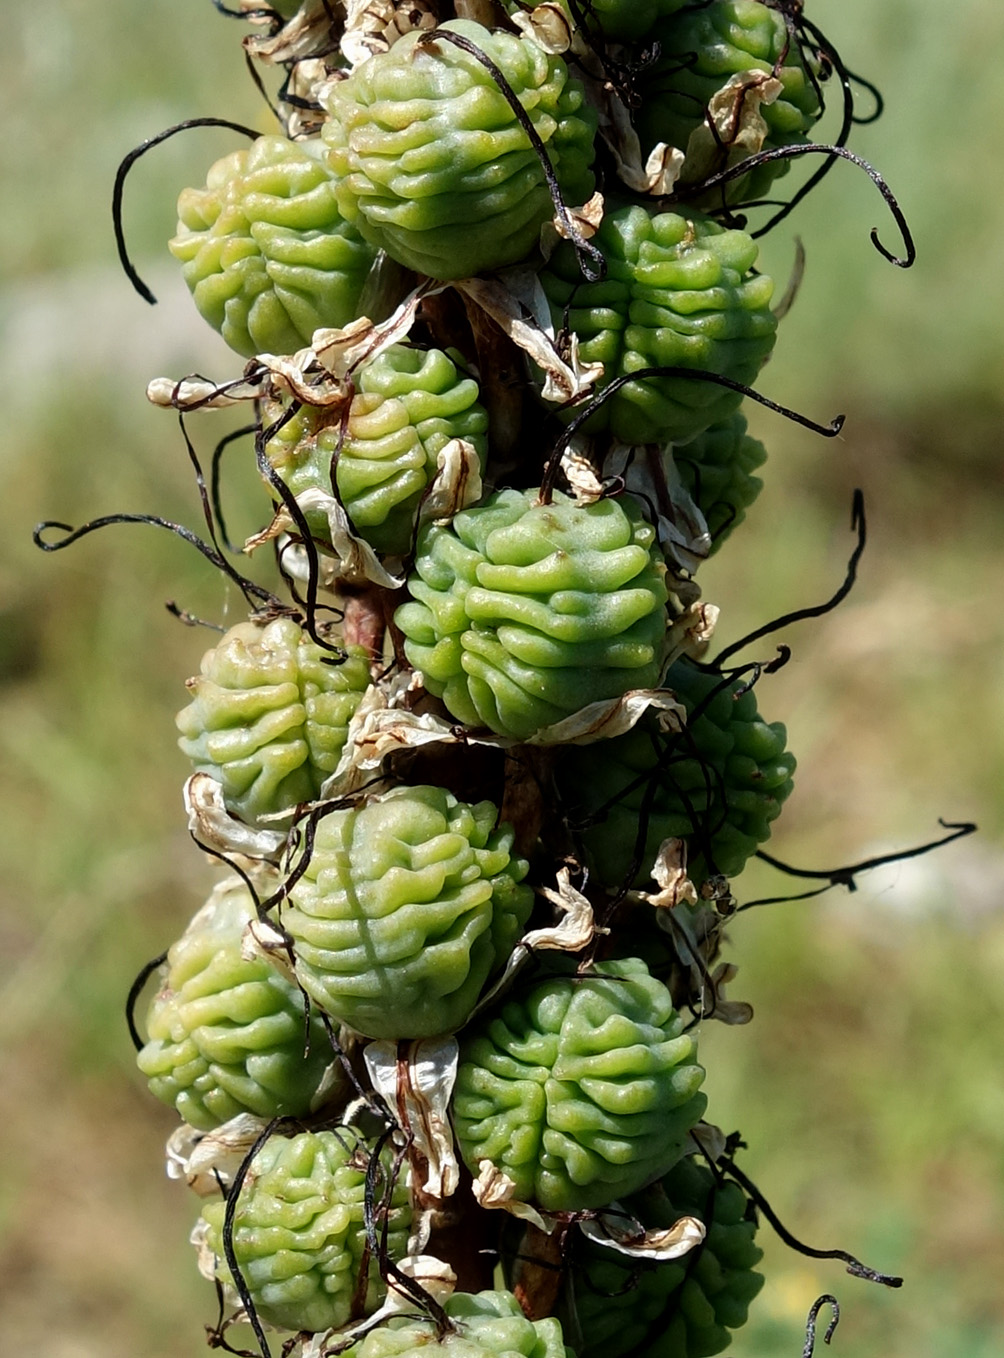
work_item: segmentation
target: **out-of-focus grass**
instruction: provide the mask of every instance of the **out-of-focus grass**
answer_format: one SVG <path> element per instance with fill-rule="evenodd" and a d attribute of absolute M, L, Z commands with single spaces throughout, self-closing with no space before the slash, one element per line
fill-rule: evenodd
<path fill-rule="evenodd" d="M 867 241 L 871 225 L 895 249 L 895 227 L 865 176 L 843 164 L 764 250 L 765 268 L 784 277 L 796 229 L 808 245 L 809 273 L 761 388 L 821 419 L 846 409 L 846 434 L 830 443 L 760 414 L 755 424 L 771 450 L 762 500 L 704 576 L 726 640 L 835 589 L 854 541 L 847 522 L 853 486 L 865 489 L 871 535 L 857 590 L 835 615 L 788 629 L 793 661 L 759 688 L 764 715 L 787 722 L 800 773 L 772 848 L 796 865 L 832 866 L 937 835 L 937 816 L 980 820 L 982 835 L 817 902 L 771 906 L 739 916 L 731 929 L 737 993 L 757 1006 L 752 1028 L 703 1032 L 712 1117 L 748 1139 L 744 1163 L 792 1230 L 815 1246 L 848 1248 L 877 1268 L 907 1275 L 904 1291 L 889 1293 L 847 1277 L 839 1263 L 804 1259 L 767 1240 L 767 1285 L 733 1351 L 741 1358 L 797 1355 L 809 1303 L 834 1290 L 845 1308 L 833 1351 L 864 1358 L 991 1358 L 1004 1340 L 1000 1043 L 1004 950 L 1002 792 L 1004 654 L 999 545 L 1004 485 L 998 457 L 1004 336 L 999 323 L 1001 194 L 993 177 L 990 129 L 1001 121 L 1004 81 L 992 56 L 1004 34 L 1004 11 L 985 0 L 810 0 L 809 15 L 836 37 L 851 67 L 878 78 L 890 102 L 884 121 L 858 130 L 853 146 L 882 169 L 912 220 L 921 256 L 911 274 L 892 269 Z M 131 144 L 188 115 L 260 116 L 241 68 L 239 29 L 201 0 L 40 0 L 7 16 L 0 95 L 9 135 L 0 146 L 7 211 L 0 220 L 0 343 L 5 375 L 0 586 L 0 849 L 5 869 L 0 889 L 0 1110 L 7 1148 L 0 1177 L 3 1348 L 43 1344 L 47 1358 L 159 1358 L 198 1351 L 214 1305 L 184 1242 L 196 1207 L 163 1178 L 159 1148 L 174 1120 L 141 1089 L 119 1011 L 132 974 L 177 934 L 211 876 L 185 834 L 172 717 L 209 635 L 180 627 L 161 607 L 168 598 L 221 623 L 241 612 L 200 557 L 155 529 L 114 527 L 48 559 L 29 544 L 33 521 L 145 509 L 199 527 L 197 499 L 176 422 L 142 398 L 147 377 L 195 369 L 228 375 L 238 364 L 199 322 L 175 273 L 160 260 L 177 190 L 234 143 L 226 133 L 200 131 L 167 143 L 139 165 L 125 195 L 130 242 L 163 303 L 151 312 L 115 270 L 107 207 L 114 166 Z M 264 511 L 246 464 L 229 485 L 237 536 Z M 799 887 L 760 867 L 740 882 L 742 900 Z M 203 453 L 225 426 L 206 416 L 191 425 Z"/>

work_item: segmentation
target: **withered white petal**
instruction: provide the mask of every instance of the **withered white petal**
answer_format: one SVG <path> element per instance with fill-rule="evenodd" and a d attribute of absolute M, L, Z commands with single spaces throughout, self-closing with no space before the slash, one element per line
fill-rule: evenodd
<path fill-rule="evenodd" d="M 702 1243 L 706 1234 L 705 1225 L 694 1217 L 682 1216 L 671 1227 L 647 1230 L 627 1213 L 617 1211 L 618 1204 L 614 1203 L 609 1210 L 600 1211 L 594 1219 L 579 1221 L 579 1229 L 591 1242 L 631 1257 L 656 1261 L 666 1261 L 682 1257 Z"/>
<path fill-rule="evenodd" d="M 252 827 L 232 816 L 225 806 L 222 786 L 209 773 L 197 772 L 189 777 L 185 784 L 183 793 L 189 828 L 198 843 L 210 851 L 215 850 L 231 857 L 236 855 L 259 862 L 277 860 L 286 846 L 287 831 Z"/>
<path fill-rule="evenodd" d="M 459 1174 L 448 1110 L 459 1063 L 459 1045 L 453 1036 L 398 1042 L 378 1041 L 369 1043 L 364 1050 L 364 1060 L 373 1086 L 382 1097 L 427 1169 L 421 1191 L 433 1199 L 442 1200 L 452 1195 L 457 1189 Z"/>

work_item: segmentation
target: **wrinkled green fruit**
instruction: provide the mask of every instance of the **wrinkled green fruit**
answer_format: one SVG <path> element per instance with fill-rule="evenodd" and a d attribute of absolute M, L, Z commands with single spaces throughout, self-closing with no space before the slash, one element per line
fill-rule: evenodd
<path fill-rule="evenodd" d="M 763 1276 L 753 1270 L 763 1253 L 754 1243 L 757 1223 L 753 1207 L 737 1183 L 717 1183 L 710 1169 L 689 1155 L 672 1168 L 660 1183 L 625 1201 L 622 1207 L 648 1229 L 667 1228 L 683 1215 L 696 1217 L 707 1226 L 704 1244 L 678 1260 L 645 1264 L 589 1243 L 574 1262 L 559 1310 L 564 1313 L 565 1329 L 580 1358 L 708 1358 L 729 1346 L 732 1332 L 746 1323 L 749 1305 L 763 1284 Z"/>
<path fill-rule="evenodd" d="M 341 215 L 335 196 L 335 181 L 325 162 L 320 141 L 291 142 L 276 135 L 259 137 L 248 150 L 237 151 L 212 165 L 204 190 L 184 189 L 178 201 L 179 227 L 169 249 L 183 263 L 183 274 L 201 314 L 238 354 L 291 353 L 310 343 L 315 328 L 343 326 L 354 317 L 376 252 Z"/>
<path fill-rule="evenodd" d="M 187 1124 L 207 1132 L 243 1112 L 267 1119 L 282 1115 L 301 1116 L 309 1112 L 333 1053 L 323 1024 L 314 1015 L 305 1031 L 303 995 L 264 960 L 245 961 L 240 954 L 244 928 L 256 915 L 253 898 L 244 884 L 232 879 L 219 885 L 169 952 L 160 988 L 150 1005 L 146 1021 L 148 1040 L 136 1059 L 155 1096 L 175 1108 Z"/>
<path fill-rule="evenodd" d="M 688 843 L 688 874 L 698 886 L 713 874 L 736 877 L 755 850 L 770 837 L 770 826 L 793 787 L 794 756 L 785 751 L 786 733 L 783 724 L 763 722 L 752 690 L 738 695 L 743 681 L 736 680 L 709 699 L 709 695 L 723 682 L 719 674 L 703 672 L 685 660 L 671 666 L 665 681 L 690 713 L 700 709 L 681 734 L 664 734 L 645 722 L 627 734 L 592 747 L 562 749 L 557 772 L 559 790 L 571 823 L 581 825 L 581 841 L 589 866 L 607 887 L 618 887 L 630 876 L 631 885 L 642 886 L 648 879 L 660 844 L 667 838 L 680 837 Z"/>
<path fill-rule="evenodd" d="M 399 39 L 388 52 L 377 54 L 331 88 L 326 105 L 331 117 L 323 132 L 338 182 L 337 195 L 341 211 L 372 242 L 400 263 L 434 278 L 454 279 L 492 270 L 527 257 L 537 245 L 540 228 L 555 212 L 538 154 L 492 75 L 478 59 L 443 36 L 430 40 L 416 32 Z M 466 20 L 452 20 L 435 32 L 457 34 L 487 55 L 503 75 L 545 147 L 565 199 L 574 205 L 586 202 L 593 190 L 591 165 L 596 118 L 560 56 L 549 56 L 531 40 L 488 30 Z"/>
<path fill-rule="evenodd" d="M 505 1004 L 497 1017 L 481 1022 L 463 1044 L 454 1101 L 454 1124 L 462 1156 L 475 1178 L 484 1159 L 513 1180 L 515 1197 L 551 1211 L 574 1211 L 602 1206 L 645 1185 L 678 1159 L 684 1139 L 701 1116 L 707 1100 L 698 1091 L 705 1072 L 695 1061 L 696 1048 L 666 990 L 638 959 L 604 961 L 596 974 L 547 980 Z"/>
<path fill-rule="evenodd" d="M 664 568 L 651 527 L 630 495 L 581 506 L 557 493 L 549 506 L 537 503 L 538 491 L 509 489 L 456 516 L 448 527 L 431 525 L 420 533 L 414 573 L 407 584 L 412 599 L 395 613 L 410 664 L 422 671 L 426 685 L 459 721 L 522 740 L 594 702 L 616 698 L 629 689 L 654 686 L 660 674 L 666 629 Z"/>
<path fill-rule="evenodd" d="M 688 154 L 678 181 L 681 186 L 698 184 L 711 175 L 734 166 L 756 151 L 803 143 L 822 111 L 814 78 L 787 29 L 782 7 L 751 0 L 712 0 L 699 6 L 691 5 L 671 19 L 658 25 L 652 35 L 660 47 L 658 60 L 645 72 L 640 86 L 641 102 L 635 120 L 645 153 L 659 140 Z M 765 196 L 774 180 L 791 166 L 789 159 L 762 165 L 697 199 L 713 208 L 724 200 L 735 205 Z M 760 102 L 759 92 L 726 96 L 722 127 L 712 134 L 708 105 L 732 78 L 758 72 L 776 77 L 783 88 L 772 102 Z"/>
<path fill-rule="evenodd" d="M 487 452 L 488 414 L 478 400 L 478 385 L 471 377 L 461 377 L 453 357 L 437 349 L 424 350 L 404 345 L 393 345 L 371 363 L 363 365 L 355 375 L 356 393 L 351 402 L 346 425 L 342 427 L 343 408 L 302 407 L 265 448 L 272 465 L 296 497 L 314 488 L 331 495 L 333 466 L 338 494 L 358 533 L 378 551 L 403 555 L 410 548 L 415 516 L 421 497 L 436 473 L 438 455 L 452 438 L 470 441 L 483 462 Z M 306 513 L 311 530 L 324 542 L 330 528 L 324 514 Z"/>
<path fill-rule="evenodd" d="M 402 1315 L 392 1317 L 346 1351 L 351 1358 L 573 1358 L 563 1341 L 560 1323 L 552 1317 L 530 1322 L 524 1315 L 514 1295 L 503 1291 L 484 1291 L 478 1294 L 454 1293 L 443 1305 L 454 1328 L 437 1340 L 432 1320 L 424 1316 Z"/>
<path fill-rule="evenodd" d="M 339 654 L 323 650 L 290 618 L 280 618 L 263 625 L 251 621 L 235 625 L 202 660 L 201 675 L 187 682 L 194 700 L 178 714 L 179 744 L 199 772 L 207 772 L 221 783 L 229 811 L 252 823 L 318 797 L 323 780 L 337 768 L 350 721 L 369 682 L 369 667 L 362 647 L 350 647 L 347 658 L 336 664 Z"/>
<path fill-rule="evenodd" d="M 761 442 L 747 434 L 747 423 L 744 416 L 738 413 L 728 419 L 714 425 L 689 443 L 672 449 L 674 461 L 684 485 L 703 514 L 712 539 L 712 556 L 744 518 L 748 508 L 753 504 L 763 487 L 763 481 L 753 473 L 765 462 L 767 454 Z"/>
<path fill-rule="evenodd" d="M 689 0 L 589 0 L 588 4 L 578 4 L 579 11 L 586 16 L 586 33 L 591 34 L 598 30 L 605 36 L 617 41 L 632 41 L 643 37 L 661 17 L 674 13 L 686 4 Z M 525 11 L 533 6 L 519 0 L 506 0 L 506 7 L 510 15 Z M 574 24 L 574 17 L 567 0 L 557 0 L 570 25 Z"/>
<path fill-rule="evenodd" d="M 234 1253 L 260 1319 L 281 1329 L 316 1332 L 343 1326 L 373 1313 L 385 1293 L 377 1262 L 367 1247 L 364 1211 L 366 1173 L 374 1150 L 352 1127 L 269 1139 L 254 1158 L 239 1197 L 233 1232 Z M 379 1237 L 387 1224 L 387 1249 L 391 1260 L 405 1256 L 411 1219 L 406 1172 L 402 1167 L 387 1196 L 393 1170 L 393 1153 L 386 1149 L 380 1156 L 382 1172 L 378 1179 L 376 1224 Z M 222 1281 L 233 1282 L 224 1259 L 223 1232 L 226 1202 L 209 1202 L 202 1212 L 208 1225 L 207 1242 L 218 1258 L 217 1273 Z"/>
<path fill-rule="evenodd" d="M 582 361 L 604 363 L 604 374 L 596 394 L 612 381 L 650 367 L 680 367 L 719 375 L 750 386 L 773 348 L 777 322 L 769 307 L 774 284 L 767 275 L 752 272 L 759 249 L 744 231 L 727 230 L 698 214 L 650 213 L 638 205 L 618 207 L 608 212 L 594 240 L 608 263 L 607 277 L 591 284 L 581 280 L 573 250 L 563 242 L 540 275 L 557 326 L 565 325 L 579 337 Z M 627 443 L 685 442 L 732 412 L 742 399 L 741 393 L 707 380 L 682 376 L 662 376 L 627 382 L 601 406 L 584 427 L 593 432 L 607 431 Z"/>
<path fill-rule="evenodd" d="M 332 1017 L 370 1038 L 417 1038 L 453 1032 L 466 1021 L 491 973 L 508 958 L 530 913 L 534 893 L 521 883 L 528 864 L 513 854 L 513 830 L 506 824 L 497 825 L 498 811 L 490 801 L 467 805 L 439 787 L 399 787 L 359 808 L 333 811 L 319 821 L 306 870 L 293 887 L 281 921 L 295 941 L 297 977 L 309 995 Z"/>

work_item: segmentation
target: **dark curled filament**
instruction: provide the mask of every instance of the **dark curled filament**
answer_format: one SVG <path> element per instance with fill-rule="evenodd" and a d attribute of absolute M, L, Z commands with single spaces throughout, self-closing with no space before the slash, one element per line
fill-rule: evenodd
<path fill-rule="evenodd" d="M 530 118 L 500 69 L 484 51 L 462 35 L 443 29 L 433 29 L 418 39 L 417 46 L 429 46 L 438 41 L 447 41 L 476 59 L 490 74 L 527 136 L 539 160 L 556 214 L 574 248 L 581 272 L 588 282 L 597 282 L 606 276 L 607 262 L 601 251 L 587 240 L 574 222 L 562 197 L 555 172 L 545 147 Z"/>
<path fill-rule="evenodd" d="M 731 1157 L 724 1158 L 719 1162 L 727 1175 L 735 1180 L 746 1192 L 768 1221 L 781 1240 L 791 1248 L 808 1257 L 820 1259 L 836 1259 L 845 1263 L 850 1275 L 891 1288 L 900 1288 L 903 1283 L 903 1278 L 884 1274 L 870 1268 L 848 1252 L 839 1249 L 821 1250 L 805 1244 L 799 1240 L 786 1228 L 760 1190 L 735 1164 Z"/>
<path fill-rule="evenodd" d="M 113 188 L 112 209 L 114 232 L 119 259 L 126 275 L 139 295 L 151 305 L 156 304 L 156 297 L 140 277 L 128 254 L 122 220 L 122 203 L 125 180 L 136 161 L 148 151 L 180 132 L 199 127 L 220 127 L 239 132 L 255 141 L 260 136 L 259 132 L 245 125 L 228 120 L 208 117 L 187 120 L 173 126 L 145 141 L 128 153 L 117 169 Z"/>
<path fill-rule="evenodd" d="M 239 1266 L 234 1245 L 233 1236 L 239 1196 L 253 1161 L 266 1142 L 279 1130 L 292 1129 L 301 1125 L 297 1119 L 285 1117 L 276 1117 L 271 1120 L 256 1139 L 236 1173 L 227 1195 L 222 1237 L 224 1256 L 236 1290 L 253 1330 L 263 1358 L 271 1358 L 271 1352 L 246 1281 Z"/>
<path fill-rule="evenodd" d="M 905 251 L 903 256 L 894 255 L 879 239 L 878 229 L 873 227 L 870 232 L 872 243 L 882 256 L 899 268 L 909 268 L 914 263 L 916 256 L 915 244 L 904 214 L 896 198 L 883 177 L 872 165 L 843 146 L 810 143 L 803 145 L 788 145 L 757 153 L 748 157 L 734 166 L 711 176 L 694 186 L 694 190 L 706 191 L 740 178 L 758 166 L 814 153 L 846 160 L 864 170 L 881 194 L 900 231 Z"/>
<path fill-rule="evenodd" d="M 771 621 L 725 648 L 717 657 L 715 663 L 716 668 L 720 668 L 723 662 L 750 644 L 799 621 L 823 616 L 836 608 L 849 593 L 856 582 L 858 566 L 867 542 L 867 528 L 863 495 L 860 489 L 854 489 L 852 500 L 851 528 L 857 533 L 857 543 L 849 559 L 844 581 L 831 597 L 822 604 L 795 610 Z"/>
<path fill-rule="evenodd" d="M 776 413 L 825 437 L 835 437 L 843 427 L 845 416 L 841 414 L 834 417 L 828 425 L 822 425 L 792 409 L 775 402 L 742 383 L 723 375 L 704 370 L 679 366 L 652 366 L 622 375 L 609 382 L 572 420 L 558 440 L 545 465 L 540 492 L 540 503 L 550 503 L 560 468 L 562 455 L 584 424 L 614 395 L 627 384 L 655 378 L 681 378 L 711 383 L 739 393 Z"/>
<path fill-rule="evenodd" d="M 832 1311 L 832 1316 L 823 1336 L 824 1343 L 829 1344 L 840 1320 L 840 1308 L 836 1297 L 831 1294 L 822 1294 L 813 1304 L 807 1316 L 805 1336 L 802 1358 L 813 1358 L 815 1348 L 816 1326 L 820 1311 L 825 1306 L 829 1306 Z"/>
<path fill-rule="evenodd" d="M 950 833 L 910 849 L 878 856 L 847 866 L 834 869 L 818 870 L 799 869 L 785 863 L 762 850 L 757 851 L 757 857 L 785 874 L 806 879 L 825 879 L 828 887 L 842 885 L 852 892 L 857 890 L 857 875 L 888 864 L 900 862 L 924 855 L 975 832 L 978 828 L 975 823 L 952 823 L 939 818 L 939 824 Z M 758 902 L 751 902 L 741 908 L 746 909 Z"/>
<path fill-rule="evenodd" d="M 137 1052 L 141 1051 L 145 1045 L 135 1021 L 135 1009 L 141 994 L 150 977 L 167 959 L 168 953 L 165 951 L 144 965 L 133 982 L 128 993 L 125 1008 L 125 1015 L 130 1037 Z"/>
<path fill-rule="evenodd" d="M 252 601 L 286 611 L 280 600 L 274 594 L 241 575 L 213 548 L 185 526 L 153 515 L 119 513 L 92 520 L 77 528 L 59 521 L 44 521 L 33 529 L 32 540 L 42 551 L 53 552 L 64 549 L 88 534 L 111 524 L 138 523 L 166 529 L 195 547 L 209 561 L 237 584 L 248 603 Z M 65 535 L 56 540 L 47 540 L 45 536 L 51 530 L 57 530 Z"/>

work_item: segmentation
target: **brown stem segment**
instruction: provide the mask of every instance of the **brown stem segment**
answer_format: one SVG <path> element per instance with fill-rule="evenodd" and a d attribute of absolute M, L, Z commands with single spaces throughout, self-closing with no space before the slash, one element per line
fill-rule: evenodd
<path fill-rule="evenodd" d="M 556 1226 L 550 1235 L 531 1223 L 525 1228 L 519 1252 L 514 1264 L 512 1290 L 528 1319 L 539 1320 L 554 1314 L 563 1275 L 564 1245 L 568 1225 Z"/>

